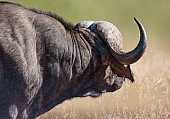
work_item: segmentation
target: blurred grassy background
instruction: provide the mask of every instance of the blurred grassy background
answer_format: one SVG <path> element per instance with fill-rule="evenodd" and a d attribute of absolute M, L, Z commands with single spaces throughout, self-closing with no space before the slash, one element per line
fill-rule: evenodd
<path fill-rule="evenodd" d="M 49 1 L 41 0 L 10 0 L 8 1 L 20 3 L 27 7 L 36 8 L 41 10 L 45 10 L 53 12 L 62 17 L 68 21 L 74 24 L 81 21 L 88 20 L 104 20 L 109 21 L 116 25 L 122 33 L 123 36 L 125 49 L 131 49 L 135 46 L 136 46 L 138 35 L 138 30 L 133 20 L 134 17 L 136 17 L 141 21 L 145 28 L 147 32 L 148 38 L 148 44 L 149 48 L 152 48 L 166 52 L 169 54 L 170 44 L 170 1 L 168 0 L 112 0 L 47 0 Z"/>
<path fill-rule="evenodd" d="M 116 25 L 122 33 L 124 46 L 126 50 L 129 50 L 136 46 L 139 36 L 139 32 L 133 20 L 134 17 L 137 17 L 141 22 L 145 28 L 147 33 L 148 39 L 148 45 L 147 50 L 144 56 L 139 62 L 135 63 L 132 67 L 136 81 L 132 84 L 126 81 L 123 86 L 120 90 L 114 93 L 106 94 L 98 99 L 84 98 L 77 98 L 70 101 L 66 101 L 52 110 L 38 118 L 41 119 L 63 119 L 65 118 L 78 119 L 76 118 L 83 119 L 89 118 L 94 119 L 135 119 L 166 119 L 170 118 L 170 73 L 169 75 L 170 67 L 170 8 L 170 0 L 47 0 L 49 1 L 41 0 L 8 0 L 15 2 L 23 4 L 25 6 L 42 10 L 50 11 L 57 14 L 65 19 L 70 22 L 74 24 L 81 21 L 88 20 L 102 20 L 109 21 Z"/>

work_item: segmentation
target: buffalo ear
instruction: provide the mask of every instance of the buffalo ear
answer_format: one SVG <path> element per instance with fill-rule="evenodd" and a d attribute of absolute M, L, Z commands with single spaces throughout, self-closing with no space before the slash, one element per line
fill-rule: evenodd
<path fill-rule="evenodd" d="M 134 82 L 134 79 L 133 74 L 131 70 L 130 65 L 125 66 L 122 64 L 121 64 L 115 60 L 113 61 L 112 61 L 110 65 L 111 69 L 113 72 L 114 73 L 120 77 L 128 78 L 131 82 Z"/>

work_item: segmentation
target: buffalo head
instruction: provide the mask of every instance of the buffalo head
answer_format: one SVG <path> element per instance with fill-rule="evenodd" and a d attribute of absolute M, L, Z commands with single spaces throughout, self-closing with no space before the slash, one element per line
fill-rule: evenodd
<path fill-rule="evenodd" d="M 106 67 L 105 72 L 103 78 L 98 78 L 102 80 L 97 80 L 93 85 L 89 87 L 80 94 L 80 96 L 87 96 L 98 97 L 101 93 L 106 92 L 112 92 L 119 89 L 122 85 L 125 78 L 129 79 L 131 82 L 135 82 L 134 81 L 133 73 L 131 71 L 130 64 L 137 62 L 145 52 L 147 38 L 146 35 L 144 28 L 140 22 L 135 18 L 134 19 L 139 27 L 140 33 L 140 39 L 138 44 L 135 49 L 129 52 L 125 52 L 123 49 L 121 32 L 120 34 L 119 30 L 114 25 L 108 22 L 104 21 L 84 21 L 75 25 L 75 29 L 80 29 L 78 30 L 89 32 L 94 38 L 98 43 L 101 39 L 101 42 L 106 45 L 104 47 L 100 44 L 96 46 L 96 44 L 94 47 L 99 50 L 102 62 Z M 101 71 L 101 75 L 102 77 L 102 73 Z"/>

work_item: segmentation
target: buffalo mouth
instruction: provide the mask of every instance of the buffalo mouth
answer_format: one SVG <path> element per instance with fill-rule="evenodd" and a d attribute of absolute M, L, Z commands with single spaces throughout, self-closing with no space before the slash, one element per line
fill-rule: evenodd
<path fill-rule="evenodd" d="M 88 92 L 83 95 L 83 97 L 85 97 L 89 96 L 95 98 L 99 97 L 99 96 L 103 93 L 97 90 L 93 90 L 89 92 Z"/>
<path fill-rule="evenodd" d="M 99 97 L 102 93 L 102 92 L 96 89 L 92 86 L 90 87 L 89 87 L 83 91 L 79 92 L 76 96 L 77 97 L 85 97 L 89 96 L 95 98 Z"/>

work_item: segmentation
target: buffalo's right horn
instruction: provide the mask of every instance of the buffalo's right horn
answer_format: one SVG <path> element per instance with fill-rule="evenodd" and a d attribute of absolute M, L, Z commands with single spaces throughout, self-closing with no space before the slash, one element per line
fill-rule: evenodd
<path fill-rule="evenodd" d="M 128 65 L 134 63 L 139 60 L 145 51 L 147 38 L 146 35 L 144 28 L 140 22 L 135 18 L 134 19 L 139 27 L 140 33 L 140 40 L 136 48 L 129 52 L 124 52 L 122 48 L 121 50 L 121 46 L 120 48 L 121 52 L 116 52 L 117 49 L 114 48 L 119 48 L 119 46 L 113 46 L 118 44 L 115 43 L 115 40 L 121 42 L 121 35 L 117 28 L 113 25 L 111 23 L 105 22 L 101 22 L 92 24 L 91 29 L 92 30 L 102 38 L 109 48 L 112 54 L 117 60 L 119 62 L 122 64 Z M 119 42 L 118 45 L 120 45 Z"/>

